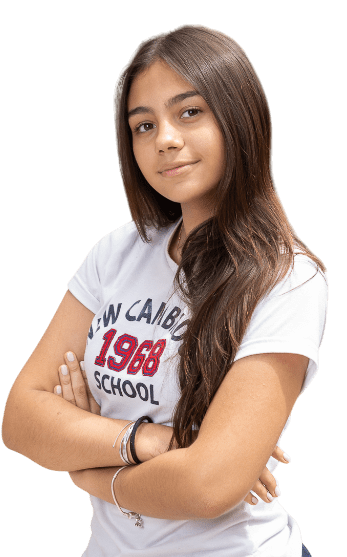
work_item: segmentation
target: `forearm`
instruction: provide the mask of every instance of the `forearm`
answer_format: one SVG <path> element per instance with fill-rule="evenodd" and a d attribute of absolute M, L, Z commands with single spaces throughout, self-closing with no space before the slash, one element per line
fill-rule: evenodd
<path fill-rule="evenodd" d="M 46 468 L 59 471 L 69 471 L 92 468 L 123 465 L 118 449 L 122 433 L 119 437 L 115 448 L 113 448 L 114 441 L 121 430 L 130 420 L 115 420 L 97 415 L 83 410 L 47 391 L 30 390 L 23 393 L 16 403 L 16 408 L 11 409 L 9 415 L 3 418 L 8 421 L 6 428 L 9 432 L 6 444 L 10 449 L 20 453 Z M 141 429 L 151 424 L 141 424 L 135 436 L 141 435 Z"/>
<path fill-rule="evenodd" d="M 129 466 L 118 474 L 114 483 L 114 490 L 118 504 L 124 509 L 134 511 L 144 516 L 166 519 L 179 520 L 197 519 L 203 517 L 209 516 L 209 509 L 203 508 L 201 493 L 197 486 L 197 482 L 188 464 L 188 449 L 178 449 L 161 455 L 149 461 L 137 466 Z M 102 469 L 86 470 L 77 473 L 76 480 L 72 477 L 78 487 L 97 497 L 114 505 L 114 501 L 111 492 L 111 481 L 118 468 L 111 467 Z"/>

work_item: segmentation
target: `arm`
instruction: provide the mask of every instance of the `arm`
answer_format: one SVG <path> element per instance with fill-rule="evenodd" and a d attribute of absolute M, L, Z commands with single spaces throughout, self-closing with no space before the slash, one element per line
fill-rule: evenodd
<path fill-rule="evenodd" d="M 116 479 L 114 486 L 117 500 L 120 506 L 147 516 L 179 520 L 199 518 L 216 518 L 238 505 L 256 482 L 273 451 L 301 388 L 309 358 L 293 354 L 261 354 L 240 359 L 232 367 L 219 388 L 205 416 L 197 439 L 191 447 L 163 454 L 148 462 L 122 470 Z M 85 470 L 72 477 L 77 486 L 106 501 L 114 503 L 110 490 L 111 480 L 117 468 L 106 468 L 102 470 Z"/>
<path fill-rule="evenodd" d="M 78 359 L 83 359 L 86 339 L 94 314 L 79 302 L 71 293 L 67 292 L 46 332 L 32 355 L 18 376 L 9 394 L 3 420 L 2 434 L 5 445 L 12 450 L 22 454 L 42 466 L 52 470 L 67 471 L 118 465 L 122 465 L 117 448 L 113 448 L 113 444 L 118 434 L 129 420 L 115 420 L 90 413 L 53 394 L 54 386 L 59 382 L 58 367 L 61 362 L 61 354 L 67 352 L 72 341 Z M 155 443 L 155 431 L 165 427 L 158 424 L 141 424 L 138 434 L 142 435 L 149 427 Z"/>
<path fill-rule="evenodd" d="M 100 414 L 100 407 L 96 402 L 90 390 L 86 373 L 84 369 L 84 363 L 79 366 L 72 363 L 65 353 L 66 365 L 59 368 L 61 385 L 57 385 L 54 390 L 55 394 L 77 406 L 93 413 Z M 111 479 L 118 469 L 109 467 L 68 472 L 75 485 L 92 495 L 112 504 L 114 503 L 109 487 Z M 162 426 L 158 424 L 147 424 L 147 430 L 139 435 L 139 429 L 146 423 L 141 425 L 136 434 L 136 452 L 139 459 L 143 462 L 166 452 L 172 435 L 172 427 Z M 266 466 L 259 478 L 252 487 L 252 491 L 259 495 L 265 502 L 269 503 L 278 495 L 277 482 Z M 290 459 L 277 445 L 271 456 L 279 461 L 288 463 Z M 255 504 L 259 501 L 250 491 L 243 500 L 250 504 Z M 127 457 L 134 463 L 131 457 L 130 444 L 130 439 L 127 446 Z M 61 373 L 62 367 L 66 368 L 66 375 Z M 77 363 L 76 355 L 70 352 L 74 359 Z M 194 436 L 194 442 L 198 435 L 197 429 Z M 178 448 L 175 440 L 172 448 Z M 152 431 L 154 426 L 159 431 Z"/>
<path fill-rule="evenodd" d="M 261 354 L 243 358 L 234 363 L 217 392 L 202 423 L 197 440 L 187 449 L 184 456 L 180 455 L 182 449 L 158 457 L 142 465 L 122 471 L 117 478 L 115 488 L 118 503 L 128 509 L 151 516 L 157 516 L 160 511 L 160 518 L 174 518 L 181 519 L 191 512 L 197 517 L 212 518 L 220 516 L 240 503 L 259 477 L 273 451 L 302 386 L 309 358 L 294 354 Z"/>

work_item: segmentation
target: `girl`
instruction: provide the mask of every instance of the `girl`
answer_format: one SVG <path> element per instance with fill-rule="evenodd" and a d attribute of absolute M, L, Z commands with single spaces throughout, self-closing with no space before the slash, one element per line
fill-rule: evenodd
<path fill-rule="evenodd" d="M 52 470 L 67 470 L 76 485 L 90 494 L 93 507 L 92 536 L 83 557 L 168 556 L 298 557 L 310 554 L 302 544 L 299 526 L 278 502 L 280 491 L 271 472 L 286 455 L 276 444 L 287 426 L 294 403 L 317 372 L 318 350 L 324 331 L 327 294 L 324 264 L 295 236 L 274 189 L 270 169 L 271 126 L 266 97 L 251 64 L 238 44 L 223 33 L 199 26 L 185 26 L 142 43 L 119 80 L 116 98 L 116 121 L 120 166 L 133 221 L 106 236 L 96 245 L 69 284 L 69 289 L 45 334 L 13 385 L 4 416 L 3 437 L 7 446 Z"/>

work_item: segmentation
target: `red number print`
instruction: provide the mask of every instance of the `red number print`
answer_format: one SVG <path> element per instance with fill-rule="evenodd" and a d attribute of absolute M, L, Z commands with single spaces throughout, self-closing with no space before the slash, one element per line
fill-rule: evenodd
<path fill-rule="evenodd" d="M 117 331 L 115 329 L 111 329 L 105 333 L 103 337 L 104 343 L 99 354 L 95 359 L 95 365 L 99 366 L 104 367 L 106 362 L 106 354 L 115 335 Z"/>
<path fill-rule="evenodd" d="M 118 363 L 115 358 L 110 355 L 107 360 L 107 365 L 109 369 L 116 371 L 120 371 L 125 368 L 137 347 L 138 343 L 137 338 L 127 334 L 125 334 L 120 336 L 117 340 L 114 345 L 114 351 L 117 356 L 121 356 L 122 358 Z M 126 343 L 129 345 L 125 347 Z"/>
<path fill-rule="evenodd" d="M 160 360 L 160 356 L 162 355 L 166 345 L 166 339 L 159 339 L 156 343 L 152 348 L 146 360 L 143 365 L 142 374 L 146 376 L 153 376 L 157 371 L 159 366 Z"/>
<path fill-rule="evenodd" d="M 143 363 L 147 356 L 147 355 L 142 353 L 142 350 L 147 350 L 147 351 L 151 349 L 153 345 L 153 341 L 147 340 L 145 340 L 139 347 L 136 352 L 128 367 L 127 372 L 129 374 L 136 374 L 140 370 Z"/>

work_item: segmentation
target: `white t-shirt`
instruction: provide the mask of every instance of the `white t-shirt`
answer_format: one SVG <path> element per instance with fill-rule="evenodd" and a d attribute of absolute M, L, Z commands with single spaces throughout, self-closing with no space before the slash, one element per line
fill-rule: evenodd
<path fill-rule="evenodd" d="M 149 415 L 154 422 L 171 426 L 174 407 L 180 395 L 175 366 L 179 346 L 189 318 L 188 310 L 173 289 L 173 281 L 177 266 L 168 254 L 168 245 L 181 219 L 167 228 L 151 233 L 152 240 L 149 244 L 142 241 L 133 221 L 110 233 L 96 244 L 68 286 L 72 294 L 95 314 L 88 337 L 85 355 L 85 367 L 92 394 L 101 407 L 101 415 L 117 419 L 135 420 L 142 415 Z M 144 528 L 136 528 L 133 521 L 123 516 L 116 506 L 90 495 L 93 508 L 92 533 L 89 544 L 82 557 L 154 557 L 158 556 L 223 557 L 301 557 L 302 543 L 300 530 L 296 522 L 284 509 L 276 497 L 271 504 L 260 500 L 254 507 L 244 501 L 220 517 L 213 519 L 183 520 L 169 520 L 143 516 Z M 309 258 L 299 253 L 295 257 L 294 270 L 259 303 L 255 310 L 235 360 L 252 354 L 278 352 L 303 354 L 310 359 L 301 393 L 312 380 L 318 368 L 318 352 L 325 326 L 327 295 L 326 280 Z M 272 473 L 279 462 L 271 457 L 266 465 Z"/>

